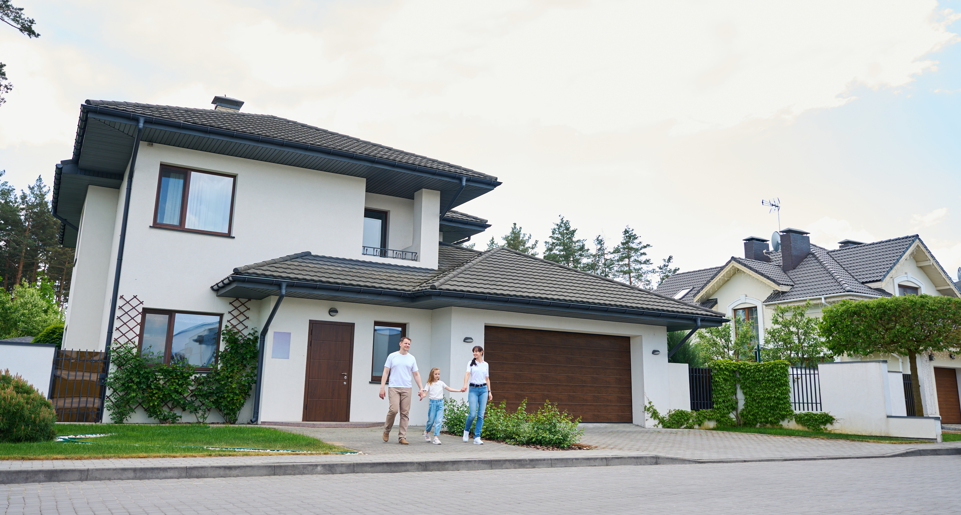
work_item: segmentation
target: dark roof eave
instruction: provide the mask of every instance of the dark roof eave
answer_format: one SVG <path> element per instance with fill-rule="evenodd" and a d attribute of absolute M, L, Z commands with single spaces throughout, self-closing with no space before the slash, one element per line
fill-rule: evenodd
<path fill-rule="evenodd" d="M 729 321 L 718 314 L 708 313 L 701 315 L 640 310 L 622 307 L 572 303 L 560 301 L 489 295 L 437 290 L 427 290 L 412 292 L 404 291 L 320 283 L 308 283 L 252 276 L 232 275 L 210 287 L 213 291 L 218 292 L 235 283 L 250 283 L 276 287 L 279 295 L 279 287 L 281 283 L 286 283 L 287 292 L 300 291 L 320 291 L 346 293 L 359 299 L 368 296 L 415 304 L 421 298 L 441 297 L 491 305 L 525 305 L 543 309 L 564 312 L 575 311 L 581 313 L 612 314 L 628 317 L 635 317 L 666 322 L 694 323 L 699 318 L 703 327 L 718 326 Z"/>
<path fill-rule="evenodd" d="M 81 106 L 82 115 L 92 112 L 99 115 L 120 118 L 122 122 L 144 119 L 145 125 L 158 125 L 162 128 L 193 132 L 203 136 L 215 136 L 223 138 L 238 139 L 255 144 L 320 154 L 336 159 L 362 162 L 380 167 L 408 173 L 415 173 L 460 182 L 462 178 L 474 185 L 492 189 L 502 184 L 495 179 L 486 179 L 436 170 L 429 168 L 342 151 L 272 138 L 181 122 L 177 122 L 155 117 L 138 115 L 106 107 L 85 104 Z M 74 161 L 78 161 L 82 140 L 81 130 L 74 147 Z"/>

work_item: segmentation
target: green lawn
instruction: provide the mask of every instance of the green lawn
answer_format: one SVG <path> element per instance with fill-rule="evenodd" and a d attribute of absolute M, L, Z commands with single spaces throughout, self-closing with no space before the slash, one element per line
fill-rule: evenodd
<path fill-rule="evenodd" d="M 86 443 L 66 442 L 18 443 L 0 443 L 0 460 L 11 459 L 92 459 L 103 458 L 228 456 L 270 454 L 264 450 L 308 451 L 323 454 L 339 454 L 353 451 L 310 437 L 269 428 L 240 426 L 75 424 L 56 424 L 58 435 L 85 435 L 111 433 L 111 436 L 83 439 Z M 210 449 L 205 447 L 243 448 L 248 450 Z"/>
<path fill-rule="evenodd" d="M 778 428 L 760 428 L 738 427 L 729 427 L 727 428 L 715 428 L 711 430 L 720 431 L 764 434 L 780 436 L 802 437 L 828 439 L 836 439 L 882 443 L 900 444 L 911 443 L 931 443 L 931 441 L 923 440 L 912 440 L 900 438 L 877 436 L 860 435 L 825 432 L 816 432 L 801 430 Z M 948 436 L 961 436 L 961 435 L 945 435 L 944 441 L 956 441 L 947 439 Z"/>
<path fill-rule="evenodd" d="M 942 436 L 944 442 L 946 442 L 961 441 L 961 433 L 943 433 Z"/>

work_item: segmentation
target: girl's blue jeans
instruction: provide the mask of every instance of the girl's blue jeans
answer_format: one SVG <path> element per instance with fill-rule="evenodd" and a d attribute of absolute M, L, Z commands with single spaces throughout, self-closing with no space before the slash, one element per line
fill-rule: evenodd
<path fill-rule="evenodd" d="M 476 418 L 476 425 L 474 434 L 475 438 L 480 438 L 488 399 L 488 390 L 487 386 L 479 387 L 470 386 L 468 393 L 468 415 L 464 431 L 469 431 Z"/>
<path fill-rule="evenodd" d="M 444 405 L 444 399 L 430 399 L 428 417 L 425 432 L 429 433 L 433 427 L 434 436 L 439 436 L 440 430 L 443 423 Z"/>

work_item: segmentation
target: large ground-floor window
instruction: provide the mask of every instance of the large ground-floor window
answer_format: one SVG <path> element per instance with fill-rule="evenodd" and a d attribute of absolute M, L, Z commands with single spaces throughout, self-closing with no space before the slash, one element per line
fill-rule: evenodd
<path fill-rule="evenodd" d="M 374 322 L 373 349 L 373 356 L 371 370 L 371 382 L 381 382 L 385 363 L 388 355 L 393 352 L 399 351 L 400 347 L 399 344 L 402 337 L 406 336 L 406 324 L 383 322 Z"/>
<path fill-rule="evenodd" d="M 200 369 L 207 369 L 211 367 L 216 358 L 220 340 L 221 314 L 144 309 L 141 329 L 140 346 L 141 354 L 152 360 L 166 364 L 186 362 Z"/>

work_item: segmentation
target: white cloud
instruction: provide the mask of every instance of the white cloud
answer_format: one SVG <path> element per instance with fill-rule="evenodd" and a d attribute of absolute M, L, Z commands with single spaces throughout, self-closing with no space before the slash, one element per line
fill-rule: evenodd
<path fill-rule="evenodd" d="M 912 223 L 915 227 L 920 228 L 929 227 L 935 225 L 944 220 L 948 212 L 947 208 L 940 208 L 923 215 L 916 214 L 912 215 Z"/>
<path fill-rule="evenodd" d="M 850 239 L 866 243 L 879 240 L 869 232 L 863 229 L 855 229 L 850 222 L 829 217 L 823 217 L 808 225 L 804 228 L 810 233 L 811 242 L 828 249 L 836 248 L 838 242 L 846 239 Z"/>

